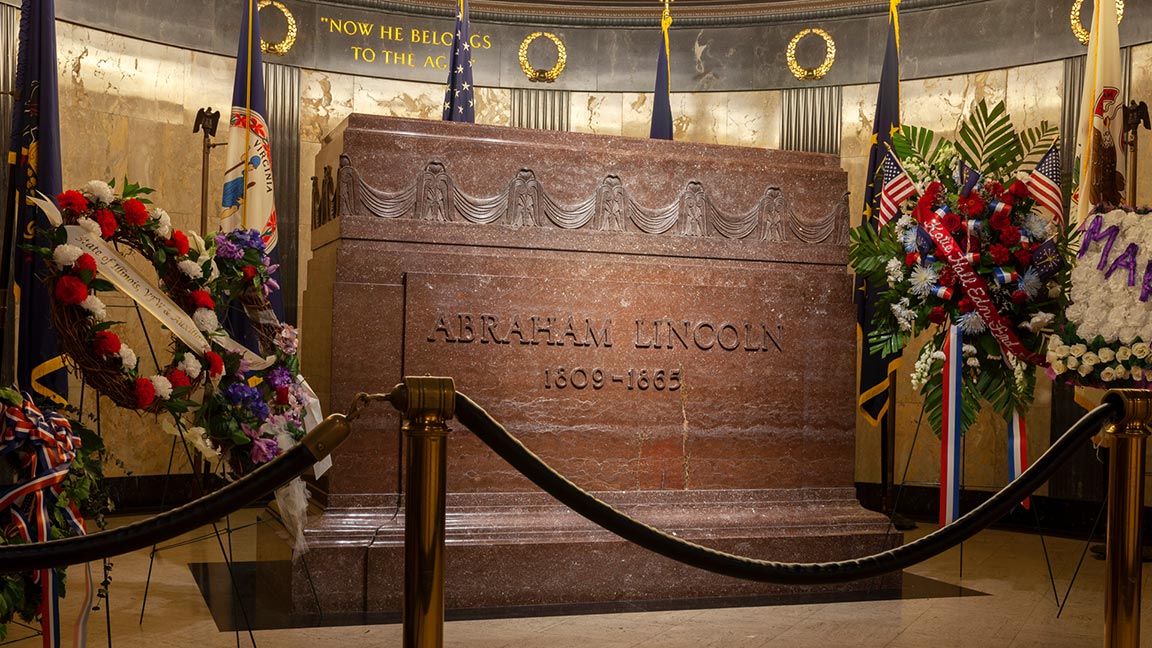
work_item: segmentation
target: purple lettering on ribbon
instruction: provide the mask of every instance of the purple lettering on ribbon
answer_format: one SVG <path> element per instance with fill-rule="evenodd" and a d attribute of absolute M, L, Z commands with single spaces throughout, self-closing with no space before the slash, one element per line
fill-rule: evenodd
<path fill-rule="evenodd" d="M 1137 243 L 1129 243 L 1124 252 L 1115 259 L 1105 274 L 1105 279 L 1108 280 L 1115 271 L 1122 268 L 1128 269 L 1128 286 L 1134 286 L 1135 284 L 1138 247 Z"/>
<path fill-rule="evenodd" d="M 1119 225 L 1113 225 L 1102 231 L 1103 223 L 1103 215 L 1097 214 L 1085 230 L 1078 255 L 1078 259 L 1084 257 L 1092 243 L 1106 239 L 1101 258 L 1096 269 L 1103 271 L 1107 264 L 1111 249 L 1119 232 Z"/>

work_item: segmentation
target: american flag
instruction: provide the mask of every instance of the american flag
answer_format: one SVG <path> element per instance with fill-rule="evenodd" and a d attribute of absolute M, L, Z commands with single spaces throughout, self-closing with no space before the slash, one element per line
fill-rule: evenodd
<path fill-rule="evenodd" d="M 1061 175 L 1060 159 L 1058 144 L 1054 144 L 1039 162 L 1026 183 L 1032 196 L 1036 200 L 1037 204 L 1051 211 L 1057 219 L 1063 219 L 1062 202 L 1062 196 L 1059 183 Z"/>
<path fill-rule="evenodd" d="M 443 107 L 443 120 L 475 123 L 475 104 L 467 0 L 459 0 L 458 9 L 449 67 L 448 85 Z"/>
<path fill-rule="evenodd" d="M 890 149 L 886 154 L 882 166 L 882 174 L 883 180 L 878 221 L 880 226 L 884 226 L 899 213 L 900 205 L 917 192 L 915 186 Z"/>

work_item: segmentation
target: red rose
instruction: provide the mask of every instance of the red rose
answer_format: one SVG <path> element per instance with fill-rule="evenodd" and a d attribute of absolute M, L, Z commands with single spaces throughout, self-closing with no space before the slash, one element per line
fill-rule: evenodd
<path fill-rule="evenodd" d="M 195 308 L 201 308 L 214 309 L 215 305 L 213 299 L 207 291 L 202 289 L 198 289 L 191 292 L 189 296 L 191 302 Z"/>
<path fill-rule="evenodd" d="M 944 192 L 944 188 L 942 184 L 938 181 L 934 181 L 927 186 L 925 193 L 935 198 L 940 196 Z"/>
<path fill-rule="evenodd" d="M 1012 301 L 1016 304 L 1022 304 L 1027 301 L 1027 295 L 1025 291 L 1021 290 L 1017 290 L 1012 293 Z"/>
<path fill-rule="evenodd" d="M 990 223 L 993 229 L 999 231 L 1011 224 L 1009 215 L 1001 212 L 993 215 L 990 220 Z"/>
<path fill-rule="evenodd" d="M 947 315 L 942 307 L 938 306 L 933 308 L 928 317 L 930 322 L 937 324 L 943 324 L 947 319 Z"/>
<path fill-rule="evenodd" d="M 210 374 L 214 376 L 222 375 L 224 371 L 224 365 L 222 357 L 215 352 L 209 351 L 205 353 L 205 359 L 207 360 Z"/>
<path fill-rule="evenodd" d="M 953 213 L 946 213 L 942 219 L 942 223 L 946 230 L 953 232 L 962 227 L 963 223 L 960 217 Z"/>
<path fill-rule="evenodd" d="M 145 409 L 152 405 L 155 400 L 155 388 L 151 380 L 144 378 L 139 378 L 135 380 L 134 390 L 134 394 L 136 398 L 136 406 L 140 409 Z"/>
<path fill-rule="evenodd" d="M 61 303 L 65 305 L 77 305 L 84 301 L 88 296 L 88 287 L 78 278 L 70 275 L 66 275 L 59 278 L 56 284 L 54 292 L 56 299 Z"/>
<path fill-rule="evenodd" d="M 189 242 L 187 237 L 181 230 L 174 230 L 171 238 L 166 241 L 167 245 L 176 249 L 179 255 L 184 256 L 188 254 L 189 248 Z"/>
<path fill-rule="evenodd" d="M 116 232 L 118 224 L 114 215 L 110 210 L 104 209 L 96 211 L 94 215 L 96 221 L 101 229 L 101 236 L 105 239 L 110 239 Z"/>
<path fill-rule="evenodd" d="M 280 405 L 287 405 L 289 401 L 289 390 L 287 386 L 282 387 L 276 387 L 276 403 Z"/>
<path fill-rule="evenodd" d="M 123 202 L 125 221 L 132 225 L 141 226 L 148 220 L 148 213 L 144 204 L 137 199 L 133 198 Z"/>
<path fill-rule="evenodd" d="M 1016 199 L 1028 197 L 1029 193 L 1028 187 L 1022 181 L 1016 180 L 1009 188 L 1009 193 Z"/>
<path fill-rule="evenodd" d="M 1002 184 L 996 181 L 992 181 L 984 184 L 984 189 L 994 198 L 999 198 L 1004 190 Z"/>
<path fill-rule="evenodd" d="M 97 269 L 96 263 L 93 257 L 89 253 L 84 253 L 74 262 L 73 267 L 74 271 L 78 272 L 85 271 L 91 271 L 95 272 Z"/>
<path fill-rule="evenodd" d="M 253 280 L 257 274 L 255 267 L 250 265 L 247 265 L 242 268 L 242 275 L 245 282 Z"/>
<path fill-rule="evenodd" d="M 919 259 L 919 254 L 916 252 L 908 252 L 905 257 L 905 265 L 910 267 L 916 264 Z"/>
<path fill-rule="evenodd" d="M 963 313 L 967 313 L 971 312 L 975 309 L 975 305 L 973 301 L 967 297 L 963 297 L 958 303 L 959 310 Z"/>
<path fill-rule="evenodd" d="M 1000 236 L 1002 241 L 1009 245 L 1015 245 L 1020 243 L 1020 231 L 1018 227 L 1009 225 L 1000 230 Z"/>
<path fill-rule="evenodd" d="M 87 200 L 80 192 L 73 190 L 69 190 L 62 193 L 57 196 L 57 203 L 62 211 L 72 211 L 77 213 L 81 213 L 87 210 L 89 205 Z"/>
<path fill-rule="evenodd" d="M 179 369 L 175 369 L 167 374 L 167 378 L 174 388 L 185 387 L 191 386 L 191 381 L 185 372 Z"/>
<path fill-rule="evenodd" d="M 1018 266 L 1022 269 L 1027 267 L 1030 263 L 1032 258 L 1032 252 L 1027 249 L 1019 249 L 1015 254 Z"/>
<path fill-rule="evenodd" d="M 92 346 L 94 351 L 99 355 L 103 356 L 118 353 L 121 349 L 121 342 L 116 334 L 109 331 L 99 331 L 94 334 Z"/>
<path fill-rule="evenodd" d="M 1011 252 L 1006 246 L 998 244 L 990 245 L 988 250 L 992 258 L 993 262 L 997 265 L 1003 265 L 1011 258 Z"/>
<path fill-rule="evenodd" d="M 939 272 L 937 281 L 941 286 L 948 287 L 953 287 L 957 282 L 957 277 L 951 268 L 945 267 Z"/>

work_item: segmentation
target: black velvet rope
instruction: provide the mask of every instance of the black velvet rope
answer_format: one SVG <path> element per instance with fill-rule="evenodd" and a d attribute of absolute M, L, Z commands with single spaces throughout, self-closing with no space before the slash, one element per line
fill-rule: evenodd
<path fill-rule="evenodd" d="M 553 470 L 468 397 L 457 393 L 455 417 L 513 467 L 569 508 L 618 536 L 651 551 L 695 567 L 736 578 L 785 584 L 814 584 L 858 580 L 902 569 L 938 554 L 960 543 L 998 520 L 1043 483 L 1109 419 L 1118 415 L 1121 409 L 1118 403 L 1109 401 L 1088 413 L 1059 438 L 1039 459 L 1013 482 L 955 522 L 915 541 L 884 552 L 849 560 L 820 563 L 785 563 L 760 560 L 729 554 L 677 538 L 628 516 L 583 490 Z"/>
<path fill-rule="evenodd" d="M 0 573 L 22 572 L 87 562 L 134 551 L 191 531 L 241 508 L 299 475 L 316 462 L 310 450 L 302 445 L 297 445 L 239 480 L 232 482 L 212 493 L 171 511 L 117 529 L 41 543 L 0 545 Z"/>

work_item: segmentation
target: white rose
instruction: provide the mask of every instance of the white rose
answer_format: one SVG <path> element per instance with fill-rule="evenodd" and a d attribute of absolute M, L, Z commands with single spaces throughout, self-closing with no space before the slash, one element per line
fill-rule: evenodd
<path fill-rule="evenodd" d="M 1117 349 L 1116 354 L 1116 359 L 1121 362 L 1126 362 L 1132 357 L 1132 353 L 1130 348 L 1126 346 L 1122 346 Z"/>
<path fill-rule="evenodd" d="M 80 306 L 90 313 L 96 319 L 102 321 L 107 320 L 107 313 L 105 304 L 99 298 L 94 295 L 89 295 L 86 299 L 81 302 Z"/>
<path fill-rule="evenodd" d="M 1116 379 L 1116 374 L 1113 368 L 1107 367 L 1101 371 L 1100 376 L 1101 380 L 1105 382 L 1110 382 Z"/>
<path fill-rule="evenodd" d="M 193 261 L 185 259 L 178 262 L 177 266 L 185 275 L 193 279 L 200 279 L 204 276 L 202 270 L 199 264 Z"/>
<path fill-rule="evenodd" d="M 1130 377 L 1131 373 L 1129 369 L 1125 366 L 1121 365 L 1115 369 L 1115 374 L 1117 379 L 1127 379 Z"/>
<path fill-rule="evenodd" d="M 63 244 L 54 248 L 53 253 L 53 262 L 60 268 L 73 265 L 79 257 L 83 254 L 83 250 L 76 246 L 68 244 Z"/>
<path fill-rule="evenodd" d="M 160 208 L 156 207 L 152 211 L 158 222 L 156 234 L 166 239 L 171 237 L 172 233 L 171 218 L 167 212 Z"/>
<path fill-rule="evenodd" d="M 114 193 L 110 186 L 105 182 L 98 180 L 91 180 L 82 189 L 82 193 L 86 194 L 94 198 L 99 202 L 106 204 L 112 203 L 114 199 Z"/>
<path fill-rule="evenodd" d="M 138 360 L 137 356 L 133 350 L 126 344 L 122 344 L 119 353 L 124 369 L 130 371 L 136 368 Z"/>
<path fill-rule="evenodd" d="M 1051 362 L 1050 365 L 1055 375 L 1059 375 L 1066 372 L 1067 368 L 1062 361 L 1057 359 Z"/>
<path fill-rule="evenodd" d="M 209 333 L 215 332 L 219 327 L 219 322 L 216 314 L 213 310 L 205 308 L 199 308 L 192 315 L 198 329 L 204 332 Z"/>
<path fill-rule="evenodd" d="M 1093 367 L 1082 363 L 1077 371 L 1081 377 L 1085 377 L 1092 373 L 1094 369 Z"/>
<path fill-rule="evenodd" d="M 1066 361 L 1066 365 L 1069 370 L 1075 370 L 1079 365 L 1079 360 L 1075 357 L 1069 357 Z"/>
<path fill-rule="evenodd" d="M 1083 355 L 1087 352 L 1087 347 L 1083 344 L 1075 344 L 1070 347 L 1070 353 L 1072 356 L 1079 357 Z"/>
<path fill-rule="evenodd" d="M 1092 352 L 1085 352 L 1081 358 L 1081 364 L 1090 367 L 1099 363 L 1101 359 L 1096 353 Z"/>
<path fill-rule="evenodd" d="M 1069 346 L 1064 344 L 1058 344 L 1054 349 L 1054 351 L 1058 357 L 1062 358 L 1068 356 L 1070 352 Z"/>
<path fill-rule="evenodd" d="M 156 397 L 165 400 L 169 399 L 171 397 L 173 388 L 171 383 L 166 377 L 157 375 L 149 378 L 154 387 Z"/>
<path fill-rule="evenodd" d="M 98 223 L 92 219 L 87 217 L 82 217 L 77 220 L 77 224 L 85 230 L 89 234 L 97 237 L 101 236 L 101 229 Z"/>
<path fill-rule="evenodd" d="M 1101 362 L 1111 362 L 1116 356 L 1115 352 L 1111 348 L 1105 347 L 1100 349 L 1097 353 L 1098 357 Z"/>
<path fill-rule="evenodd" d="M 1142 368 L 1138 367 L 1132 367 L 1130 373 L 1131 379 L 1134 381 L 1139 381 L 1143 380 L 1144 376 L 1144 372 Z"/>
<path fill-rule="evenodd" d="M 1142 359 L 1146 358 L 1149 354 L 1150 349 L 1148 344 L 1143 342 L 1132 344 L 1131 348 L 1132 354 L 1137 358 Z"/>

